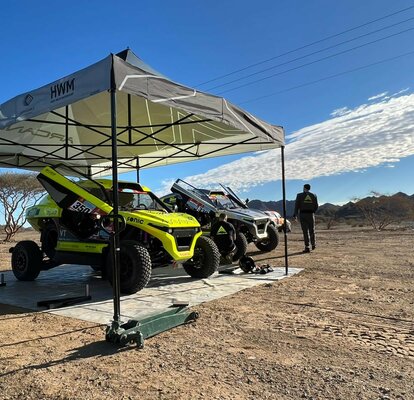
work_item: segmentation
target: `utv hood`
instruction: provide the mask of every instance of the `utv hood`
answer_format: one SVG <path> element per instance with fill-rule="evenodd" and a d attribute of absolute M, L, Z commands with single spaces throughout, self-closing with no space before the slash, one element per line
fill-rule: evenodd
<path fill-rule="evenodd" d="M 126 212 L 120 212 L 130 221 L 144 219 L 149 222 L 157 225 L 172 228 L 181 228 L 186 227 L 190 228 L 195 227 L 200 227 L 199 222 L 192 216 L 188 214 L 182 213 L 165 213 L 161 211 L 139 210 L 140 211 Z"/>
<path fill-rule="evenodd" d="M 226 211 L 237 215 L 241 218 L 245 218 L 257 220 L 260 219 L 269 219 L 268 215 L 258 210 L 247 209 L 241 208 L 233 208 L 231 209 L 227 209 Z"/>

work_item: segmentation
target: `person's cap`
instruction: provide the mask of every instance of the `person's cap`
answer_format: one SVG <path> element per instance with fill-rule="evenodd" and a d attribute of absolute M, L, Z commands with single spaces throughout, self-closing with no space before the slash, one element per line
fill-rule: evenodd
<path fill-rule="evenodd" d="M 312 189 L 311 188 L 310 184 L 304 184 L 304 189 L 308 190 Z"/>

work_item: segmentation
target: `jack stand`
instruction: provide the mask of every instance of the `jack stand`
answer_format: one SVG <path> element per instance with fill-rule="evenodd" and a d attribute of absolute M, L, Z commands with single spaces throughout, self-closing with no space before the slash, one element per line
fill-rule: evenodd
<path fill-rule="evenodd" d="M 180 325 L 182 325 L 196 320 L 199 316 L 198 312 L 189 312 L 187 306 L 173 306 L 170 310 L 144 318 L 140 321 L 136 320 L 130 320 L 126 323 L 122 324 L 118 321 L 112 321 L 111 325 L 107 325 L 105 338 L 108 342 L 124 346 L 130 343 L 136 343 L 138 348 L 144 348 L 144 339 L 151 337 Z"/>
<path fill-rule="evenodd" d="M 4 274 L 2 273 L 0 276 L 0 287 L 6 286 L 6 283 L 4 278 Z"/>

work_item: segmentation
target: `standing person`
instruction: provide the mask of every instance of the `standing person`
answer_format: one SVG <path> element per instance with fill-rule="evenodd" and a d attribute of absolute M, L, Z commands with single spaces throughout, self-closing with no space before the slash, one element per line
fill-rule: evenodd
<path fill-rule="evenodd" d="M 303 233 L 305 246 L 304 253 L 310 253 L 310 245 L 312 246 L 312 250 L 314 250 L 316 246 L 315 239 L 315 218 L 314 214 L 318 208 L 318 203 L 316 195 L 310 192 L 311 187 L 309 184 L 305 184 L 302 193 L 298 193 L 296 198 L 295 205 L 294 216 L 295 220 L 299 213 L 299 217 Z"/>

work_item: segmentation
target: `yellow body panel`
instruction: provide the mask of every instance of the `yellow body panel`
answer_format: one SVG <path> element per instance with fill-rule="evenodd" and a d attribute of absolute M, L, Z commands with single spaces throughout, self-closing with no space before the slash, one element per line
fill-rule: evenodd
<path fill-rule="evenodd" d="M 125 218 L 127 225 L 133 226 L 143 231 L 160 240 L 166 252 L 170 255 L 173 260 L 182 262 L 187 260 L 193 256 L 195 245 L 197 240 L 202 234 L 199 223 L 193 216 L 183 213 L 170 213 L 161 211 L 141 210 L 121 211 L 118 213 Z M 78 184 L 73 182 L 50 167 L 45 167 L 41 172 L 41 174 L 59 184 L 68 190 L 100 209 L 103 214 L 109 214 L 114 210 L 112 206 L 87 191 L 89 181 L 82 181 Z M 42 230 L 42 220 L 50 218 L 60 218 L 62 214 L 62 210 L 50 196 L 51 195 L 45 195 L 38 204 L 28 209 L 26 214 L 29 223 L 37 230 Z M 102 253 L 103 249 L 108 246 L 108 242 L 100 243 L 96 243 L 84 241 L 68 240 L 70 241 L 59 241 L 56 250 L 61 251 L 67 251 L 91 253 Z M 194 235 L 188 250 L 184 251 L 179 251 L 174 236 L 171 234 L 173 229 L 184 229 L 187 228 L 194 228 Z M 112 189 L 112 181 L 103 179 L 95 180 L 106 189 Z M 143 191 L 151 192 L 147 187 L 140 185 Z M 90 186 L 94 185 L 91 181 Z"/>
<path fill-rule="evenodd" d="M 56 248 L 57 251 L 71 251 L 87 253 L 94 253 L 101 254 L 104 248 L 108 247 L 108 243 L 94 243 L 65 241 L 58 241 Z"/>

